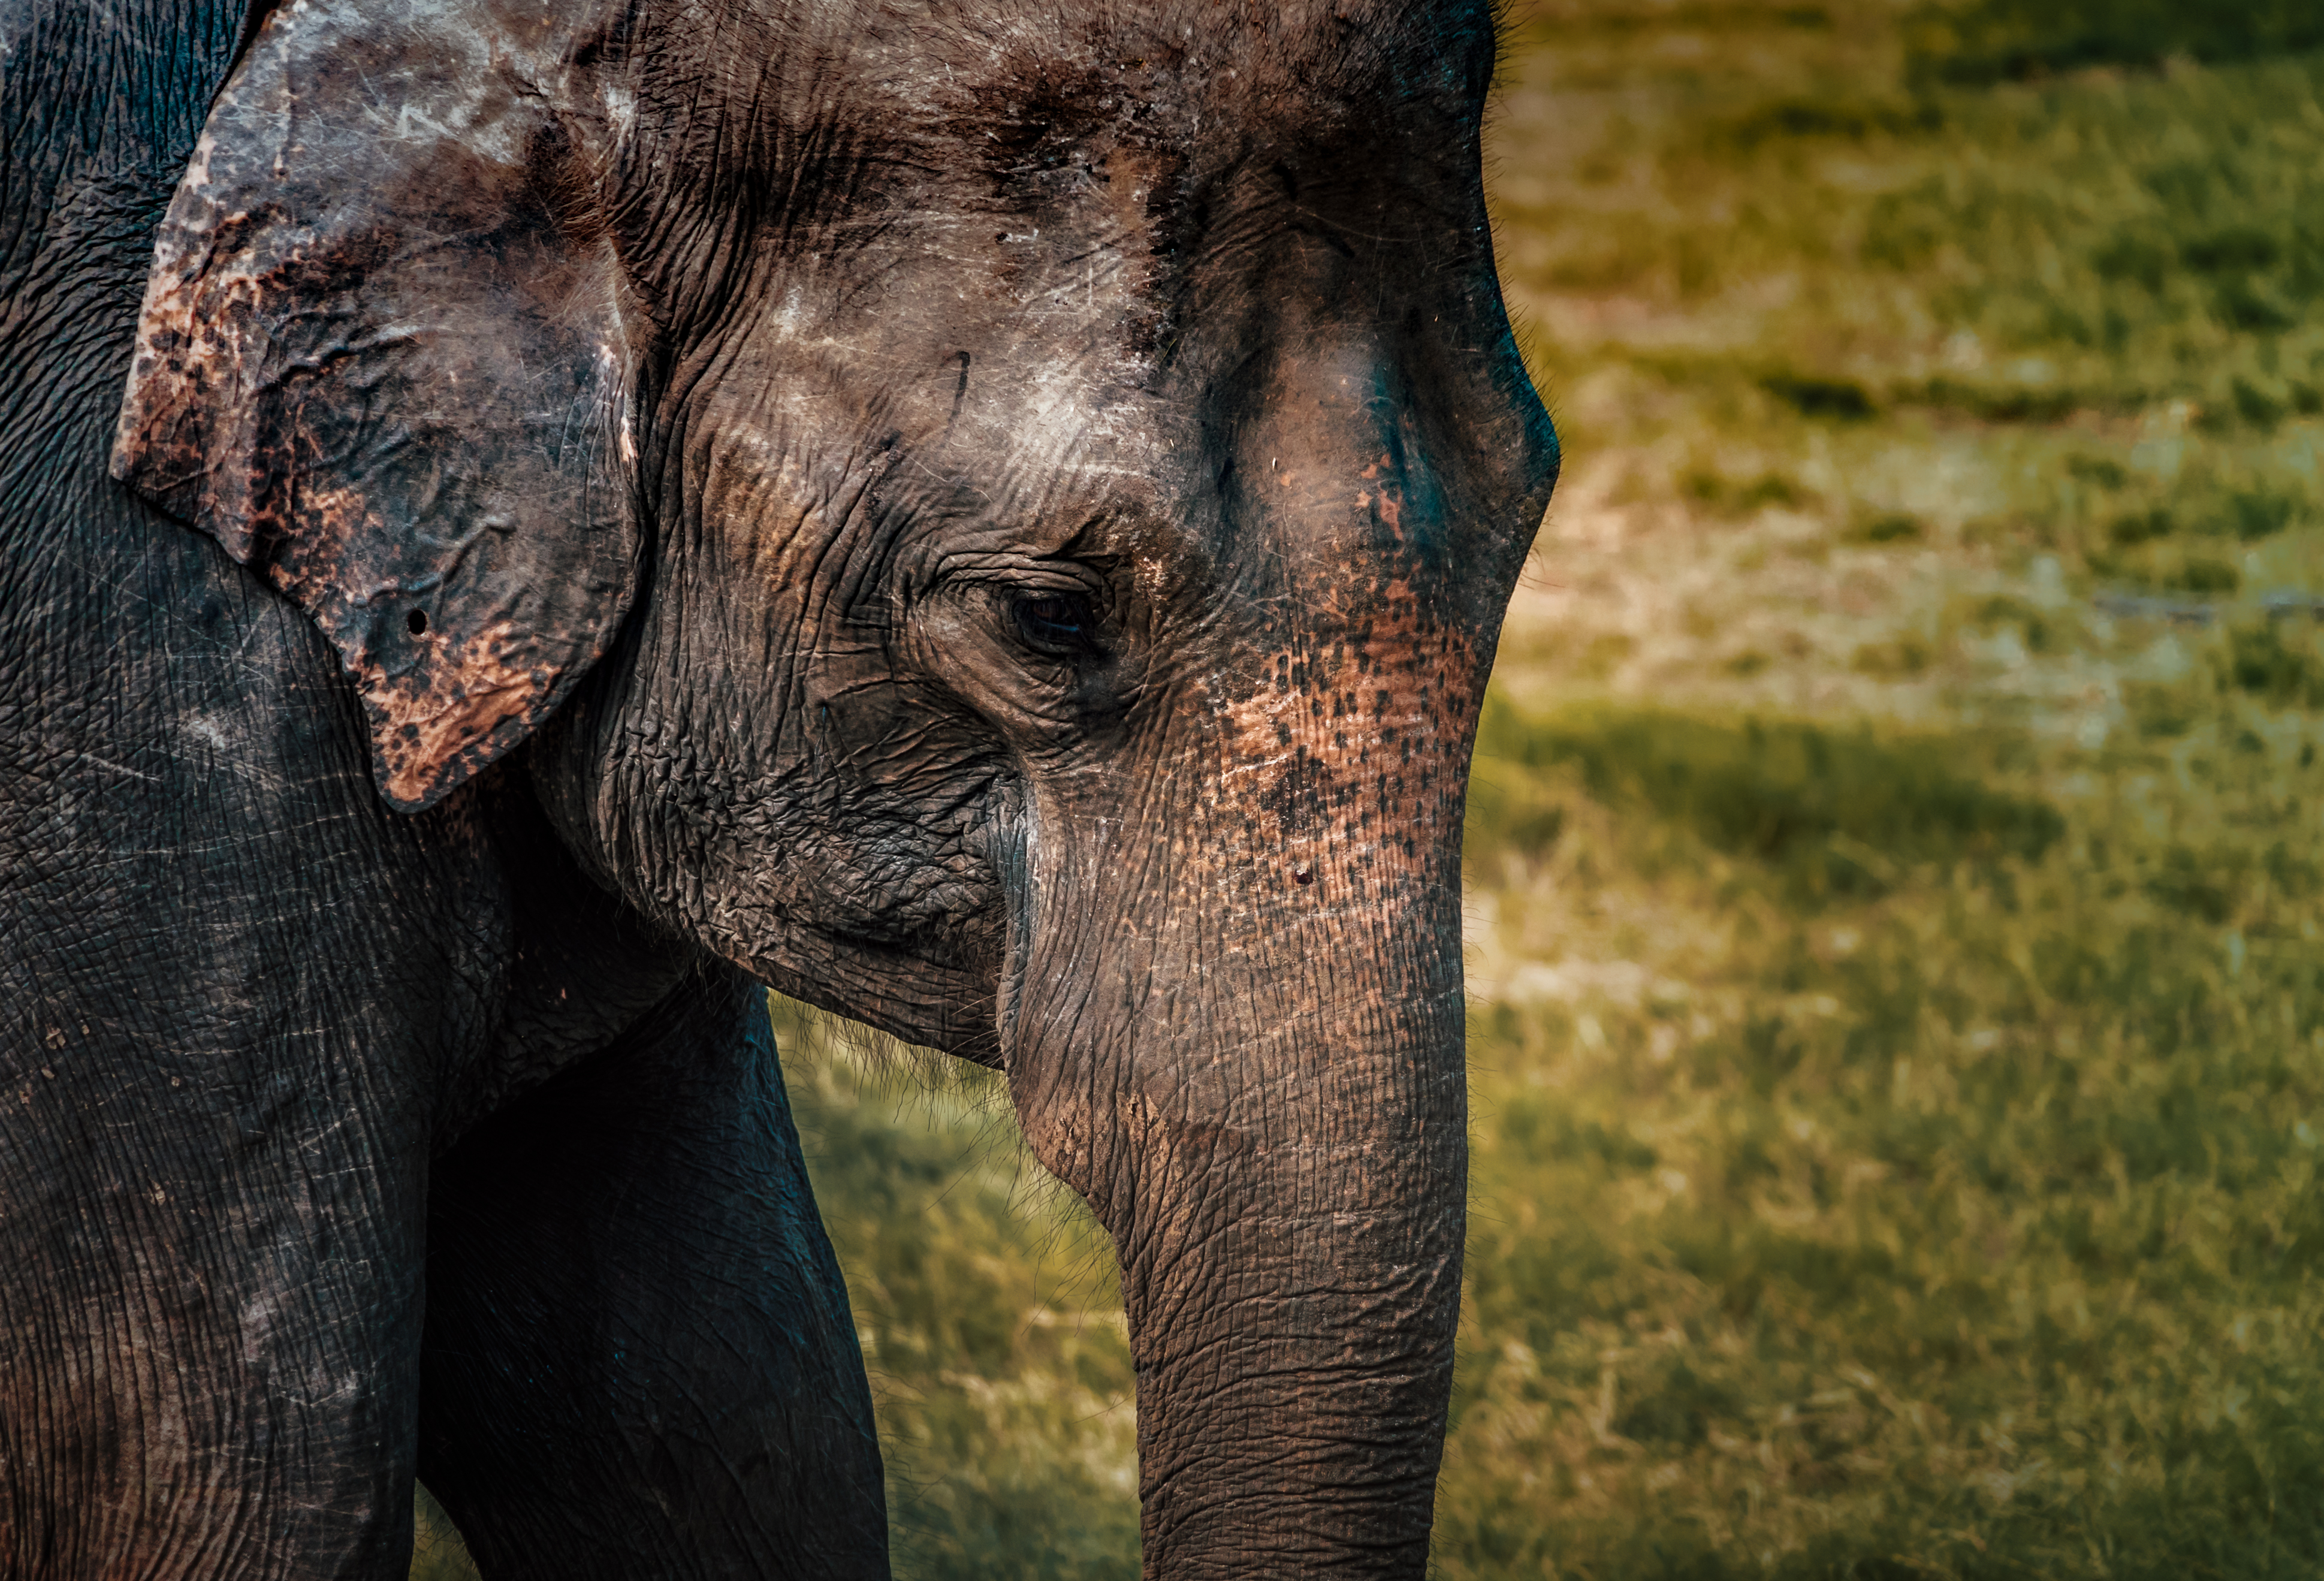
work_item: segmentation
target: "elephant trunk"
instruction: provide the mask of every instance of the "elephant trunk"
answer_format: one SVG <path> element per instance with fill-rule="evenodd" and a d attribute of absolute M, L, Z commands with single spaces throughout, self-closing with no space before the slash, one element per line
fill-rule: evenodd
<path fill-rule="evenodd" d="M 1452 1029 L 1431 1041 L 1315 1035 L 1301 1040 L 1301 1057 L 1355 1079 L 1279 1106 L 1249 1131 L 1185 1123 L 1180 1137 L 1149 1138 L 1145 1145 L 1178 1153 L 1165 1165 L 1177 1177 L 1154 1213 L 1113 1214 L 1138 1373 L 1143 1527 L 1148 1575 L 1173 1576 L 1322 1573 L 1419 1576 L 1424 1571 L 1452 1373 L 1465 1213 L 1465 1117 L 1457 1015 Z"/>
<path fill-rule="evenodd" d="M 1146 1574 L 1154 1576 L 1423 1574 L 1452 1369 L 1464 1226 L 1467 1151 L 1458 863 L 1470 707 L 1416 716 L 1364 731 L 1384 764 L 1333 733 L 1321 752 L 1272 732 L 1275 753 L 1209 773 L 1172 775 L 1125 800 L 1052 790 L 1028 810 L 1028 912 L 1002 1004 L 1012 1088 L 1028 1137 L 1047 1165 L 1086 1197 L 1117 1244 L 1138 1379 Z M 1277 711 L 1312 713 L 1295 694 Z"/>

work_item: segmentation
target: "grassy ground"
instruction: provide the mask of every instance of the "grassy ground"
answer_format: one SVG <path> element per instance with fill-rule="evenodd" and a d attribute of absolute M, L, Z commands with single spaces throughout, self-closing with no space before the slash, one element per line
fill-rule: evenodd
<path fill-rule="evenodd" d="M 1469 1289 L 1435 1555 L 1443 1576 L 2324 1576 L 2324 54 L 2308 6 L 1987 0 L 1936 13 L 1878 3 L 1576 0 L 1523 12 L 1492 148 L 1504 268 L 1571 460 L 1508 633 L 1480 758 L 1469 862 L 1476 1155 Z M 1129 1373 L 1103 1249 L 1022 1159 L 987 1082 L 872 1057 L 796 1016 L 785 1046 L 825 1204 L 848 1267 L 890 1440 L 899 1571 L 918 1578 L 1136 1574 Z"/>

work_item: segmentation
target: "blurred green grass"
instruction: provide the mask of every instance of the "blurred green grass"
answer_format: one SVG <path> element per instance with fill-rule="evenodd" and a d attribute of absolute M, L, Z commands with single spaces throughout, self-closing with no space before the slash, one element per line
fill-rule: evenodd
<path fill-rule="evenodd" d="M 2238 62 L 2324 46 L 2324 11 L 2301 0 L 2243 0 L 2239 3 L 2189 5 L 2177 0 L 1975 0 L 1973 5 L 1927 8 L 1907 25 L 1911 60 L 1921 74 L 1949 82 L 1983 84 L 2097 66 L 2154 67 L 2178 57 L 2208 63 Z"/>
<path fill-rule="evenodd" d="M 1569 468 L 1507 630 L 1477 763 L 1467 863 L 1475 1144 L 1468 1289 L 1434 1555 L 1443 1577 L 2324 1576 L 2324 1206 L 2316 1178 L 2324 1139 L 2324 59 L 2312 8 L 2264 0 L 2215 5 L 1567 0 L 1518 8 L 1490 148 L 1498 242 L 1522 338 L 1568 444 Z M 1078 1207 L 1040 1182 L 994 1083 L 779 1006 L 788 1076 L 865 1339 L 887 1446 L 900 1576 L 1126 1577 L 1137 1571 L 1131 1390 L 1108 1255 Z M 447 1548 L 414 1568 L 433 1581 L 466 1573 Z"/>
<path fill-rule="evenodd" d="M 1839 736 L 1831 748 L 1923 764 L 1916 787 L 1982 782 L 1979 818 L 1872 819 L 1854 846 L 1880 883 L 1803 893 L 1794 852 L 1734 838 L 1729 815 L 1636 779 L 1597 793 L 1562 721 L 1502 722 L 1536 798 L 1570 808 L 1551 844 L 1479 841 L 1471 883 L 1494 899 L 1496 994 L 1472 1018 L 1476 1194 L 1462 1365 L 1435 1547 L 1443 1576 L 2311 1576 L 2324 1567 L 2323 1200 L 2324 957 L 2316 925 L 2316 775 L 2287 736 L 2253 751 L 2240 735 L 2268 718 L 2244 693 L 2195 685 L 2184 758 L 2144 744 L 2014 759 L 2006 744 L 1962 736 L 1938 768 L 1927 742 Z M 1792 827 L 1847 838 L 1780 737 L 1653 710 L 1620 721 L 1641 762 L 1696 763 L 1704 781 L 1744 775 L 1757 803 L 1794 801 Z M 1643 968 L 1573 983 L 1575 956 Z M 1536 952 L 1566 959 L 1564 982 L 1524 963 Z"/>
<path fill-rule="evenodd" d="M 778 999 L 775 1023 L 791 1095 L 826 1220 L 843 1259 L 881 1418 L 898 1574 L 944 1581 L 1004 1574 L 1045 1581 L 1116 1574 L 1137 1549 L 1135 1417 L 1130 1362 L 1110 1246 L 1093 1221 L 1023 1152 L 1005 1088 L 997 1075 L 940 1057 L 905 1049 Z"/>

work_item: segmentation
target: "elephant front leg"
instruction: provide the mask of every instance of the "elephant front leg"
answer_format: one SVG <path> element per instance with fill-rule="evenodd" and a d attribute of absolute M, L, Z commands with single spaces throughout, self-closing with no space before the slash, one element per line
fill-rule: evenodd
<path fill-rule="evenodd" d="M 204 1581 L 396 1581 L 409 1567 L 420 1345 L 424 1138 L 415 1116 L 383 1107 L 357 1055 L 327 1031 L 305 1031 L 221 1052 L 81 1036 L 91 1023 L 60 1014 L 33 1030 L 41 1041 L 0 1049 L 8 1118 L 0 1127 L 0 1576 L 9 1581 L 111 1581 L 121 1576 Z"/>
<path fill-rule="evenodd" d="M 682 990 L 636 1031 L 481 1125 L 438 1164 L 431 1184 L 420 1475 L 456 1521 L 487 1576 L 509 1578 L 862 1577 L 888 1575 L 883 1488 L 869 1393 L 840 1272 L 813 1202 L 759 989 L 722 969 Z"/>

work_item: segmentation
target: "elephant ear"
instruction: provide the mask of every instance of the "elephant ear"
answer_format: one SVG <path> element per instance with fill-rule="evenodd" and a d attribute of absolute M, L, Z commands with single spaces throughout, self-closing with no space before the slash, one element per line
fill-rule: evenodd
<path fill-rule="evenodd" d="M 627 395 L 632 367 L 622 273 L 596 213 L 589 160 L 561 114 L 550 41 L 515 36 L 522 23 L 455 29 L 428 6 L 302 0 L 277 10 L 215 106 L 161 229 L 113 459 L 114 475 L 207 532 L 305 611 L 332 643 L 362 695 L 381 792 L 399 810 L 425 809 L 527 736 L 610 644 L 633 587 L 638 552 Z"/>

